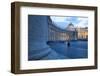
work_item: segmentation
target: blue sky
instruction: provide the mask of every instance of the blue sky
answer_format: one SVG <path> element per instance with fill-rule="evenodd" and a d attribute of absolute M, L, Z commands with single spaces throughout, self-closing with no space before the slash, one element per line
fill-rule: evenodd
<path fill-rule="evenodd" d="M 88 17 L 84 17 L 72 16 L 68 16 L 64 17 L 60 16 L 50 16 L 50 17 L 52 20 L 56 25 L 57 26 L 63 29 L 64 29 L 69 25 L 67 24 L 71 23 L 76 27 L 88 27 Z"/>

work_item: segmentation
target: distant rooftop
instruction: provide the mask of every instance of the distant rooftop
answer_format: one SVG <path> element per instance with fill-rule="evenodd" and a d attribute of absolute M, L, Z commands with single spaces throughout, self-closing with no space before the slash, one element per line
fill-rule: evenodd
<path fill-rule="evenodd" d="M 69 23 L 66 29 L 66 30 L 71 31 L 75 31 L 75 28 L 73 24 L 71 23 Z"/>

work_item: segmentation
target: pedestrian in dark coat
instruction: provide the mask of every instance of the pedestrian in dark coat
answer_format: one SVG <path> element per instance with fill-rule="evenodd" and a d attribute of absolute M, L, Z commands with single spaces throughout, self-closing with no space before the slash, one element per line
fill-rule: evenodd
<path fill-rule="evenodd" d="M 70 42 L 68 40 L 67 46 L 69 47 L 70 46 Z"/>

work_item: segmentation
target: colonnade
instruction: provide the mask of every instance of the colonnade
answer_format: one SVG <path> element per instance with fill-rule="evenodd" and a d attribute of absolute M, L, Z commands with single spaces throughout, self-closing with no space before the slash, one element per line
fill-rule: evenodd
<path fill-rule="evenodd" d="M 77 38 L 76 39 L 77 35 L 76 31 L 68 31 L 60 28 L 55 25 L 55 22 L 54 24 L 50 18 L 49 17 L 48 24 L 48 41 L 65 41 L 78 39 Z"/>
<path fill-rule="evenodd" d="M 47 44 L 48 38 L 48 16 L 42 16 L 36 15 L 38 16 L 34 15 L 29 15 L 28 18 L 28 60 L 39 60 L 43 59 L 41 60 L 45 59 L 43 60 L 50 59 L 63 59 L 67 57 L 64 56 L 59 54 L 48 46 Z"/>

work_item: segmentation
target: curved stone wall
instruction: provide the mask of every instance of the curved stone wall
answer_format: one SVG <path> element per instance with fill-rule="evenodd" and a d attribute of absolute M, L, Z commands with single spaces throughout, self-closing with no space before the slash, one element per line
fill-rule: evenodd
<path fill-rule="evenodd" d="M 71 31 L 62 29 L 56 26 L 57 25 L 53 22 L 52 21 L 49 16 L 48 21 L 49 28 L 48 32 L 49 30 L 48 35 L 48 41 L 62 41 L 75 40 L 77 39 L 77 35 L 76 31 Z"/>
<path fill-rule="evenodd" d="M 40 16 L 36 15 L 38 16 L 34 15 L 29 15 L 28 18 L 28 59 L 31 60 L 46 59 L 56 59 L 67 58 L 64 56 L 59 54 L 53 50 L 47 45 L 48 37 L 48 16 Z"/>

